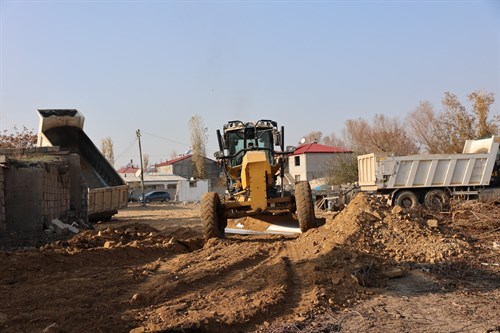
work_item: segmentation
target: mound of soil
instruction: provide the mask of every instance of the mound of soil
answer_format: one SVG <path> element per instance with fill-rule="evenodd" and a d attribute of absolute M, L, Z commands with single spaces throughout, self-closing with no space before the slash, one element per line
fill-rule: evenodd
<path fill-rule="evenodd" d="M 493 265 L 500 261 L 499 251 L 492 244 L 500 238 L 495 216 L 481 208 L 457 208 L 450 214 L 437 214 L 420 210 L 406 211 L 389 207 L 378 199 L 358 194 L 345 210 L 334 216 L 330 213 L 316 213 L 327 221 L 323 226 L 296 236 L 272 235 L 232 235 L 203 243 L 198 211 L 187 207 L 164 206 L 134 207 L 118 216 L 117 222 L 99 225 L 97 231 L 86 231 L 67 241 L 53 243 L 35 251 L 0 252 L 0 292 L 6 301 L 0 302 L 0 332 L 25 332 L 51 330 L 57 332 L 272 332 L 386 331 L 464 331 L 468 327 L 484 332 L 495 327 L 495 321 L 500 315 L 500 269 Z M 436 321 L 436 317 L 448 319 Z"/>

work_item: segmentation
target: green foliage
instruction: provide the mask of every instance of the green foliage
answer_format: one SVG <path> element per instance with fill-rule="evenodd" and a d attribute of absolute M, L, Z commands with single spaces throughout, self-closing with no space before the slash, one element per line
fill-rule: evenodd
<path fill-rule="evenodd" d="M 358 174 L 357 155 L 353 153 L 341 153 L 337 154 L 332 158 L 328 167 L 329 173 L 327 179 L 328 184 L 334 185 L 338 185 L 356 182 L 358 179 Z"/>

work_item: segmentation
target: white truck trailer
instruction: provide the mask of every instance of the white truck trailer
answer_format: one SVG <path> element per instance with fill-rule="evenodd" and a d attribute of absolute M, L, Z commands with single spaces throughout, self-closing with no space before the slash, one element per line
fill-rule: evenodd
<path fill-rule="evenodd" d="M 120 209 L 126 207 L 128 202 L 128 186 L 85 133 L 83 129 L 84 117 L 78 110 L 69 109 L 46 109 L 38 111 L 40 118 L 37 146 L 59 146 L 62 150 L 79 155 L 83 179 L 88 189 L 87 198 L 84 203 L 87 207 L 88 220 L 95 221 L 101 220 L 108 221 Z"/>
<path fill-rule="evenodd" d="M 499 168 L 498 157 L 500 137 L 492 137 L 487 139 L 475 140 L 467 140 L 462 154 L 439 154 L 400 156 L 389 156 L 385 154 L 374 153 L 358 156 L 358 179 L 361 190 L 376 192 L 387 196 L 389 203 L 398 205 L 405 208 L 410 208 L 422 203 L 431 209 L 442 209 L 448 205 L 451 197 L 455 197 L 487 199 L 495 197 L 500 194 L 499 185 Z"/>

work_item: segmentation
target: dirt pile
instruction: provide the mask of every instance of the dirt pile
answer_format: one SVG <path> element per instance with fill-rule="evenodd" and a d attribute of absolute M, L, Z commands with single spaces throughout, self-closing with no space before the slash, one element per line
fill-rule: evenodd
<path fill-rule="evenodd" d="M 451 234 L 446 234 L 441 231 L 447 220 L 445 215 L 434 214 L 422 209 L 417 209 L 409 211 L 396 207 L 390 207 L 382 200 L 376 197 L 370 197 L 360 193 L 353 200 L 348 207 L 341 212 L 329 223 L 328 228 L 333 238 L 341 244 L 353 247 L 361 251 L 400 262 L 431 263 L 441 262 L 453 258 L 461 258 L 465 252 L 470 250 L 469 244 Z"/>
<path fill-rule="evenodd" d="M 377 199 L 359 194 L 345 210 L 334 217 L 331 213 L 318 213 L 327 223 L 298 236 L 268 235 L 229 235 L 224 239 L 215 239 L 203 244 L 198 209 L 172 206 L 133 207 L 120 214 L 115 222 L 96 226 L 101 230 L 83 232 L 69 241 L 52 243 L 39 250 L 0 253 L 0 278 L 0 292 L 6 301 L 0 302 L 0 332 L 42 331 L 52 325 L 64 332 L 283 332 L 367 331 L 375 327 L 374 331 L 409 331 L 457 331 L 472 324 L 476 331 L 486 331 L 500 314 L 500 280 L 496 266 L 488 266 L 488 271 L 475 264 L 479 253 L 483 262 L 499 263 L 500 255 L 491 245 L 500 238 L 494 216 L 480 208 L 455 210 L 455 215 L 437 214 L 424 211 L 405 211 L 389 207 Z M 472 263 L 468 271 L 457 270 L 456 262 L 461 260 Z M 458 283 L 450 283 L 449 278 L 466 280 L 467 291 Z M 435 322 L 437 317 L 453 320 Z M 466 301 L 472 302 L 470 307 L 462 306 Z"/>
<path fill-rule="evenodd" d="M 99 230 L 88 230 L 80 233 L 71 239 L 66 241 L 59 241 L 43 246 L 41 250 L 48 250 L 63 251 L 72 254 L 87 249 L 91 249 L 102 248 L 106 249 L 119 248 L 159 248 L 170 249 L 170 252 L 181 253 L 188 251 L 193 251 L 203 246 L 203 240 L 198 232 L 193 229 L 182 227 L 172 231 L 161 231 L 148 225 L 137 223 L 127 225 L 115 228 L 106 228 Z"/>

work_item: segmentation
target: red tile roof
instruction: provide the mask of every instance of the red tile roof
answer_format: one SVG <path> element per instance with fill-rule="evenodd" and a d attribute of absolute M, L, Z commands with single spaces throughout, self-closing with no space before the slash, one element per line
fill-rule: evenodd
<path fill-rule="evenodd" d="M 130 167 L 123 167 L 116 171 L 119 173 L 134 173 L 134 174 L 139 170 L 138 168 Z"/>
<path fill-rule="evenodd" d="M 298 146 L 293 154 L 294 155 L 298 155 L 308 153 L 351 153 L 352 151 L 345 149 L 336 147 L 328 146 L 316 143 L 311 143 L 307 144 L 304 144 L 300 146 Z"/>
<path fill-rule="evenodd" d="M 156 167 L 166 166 L 167 165 L 171 165 L 175 163 L 191 157 L 192 157 L 192 154 L 188 154 L 168 161 L 162 163 L 156 164 Z"/>

